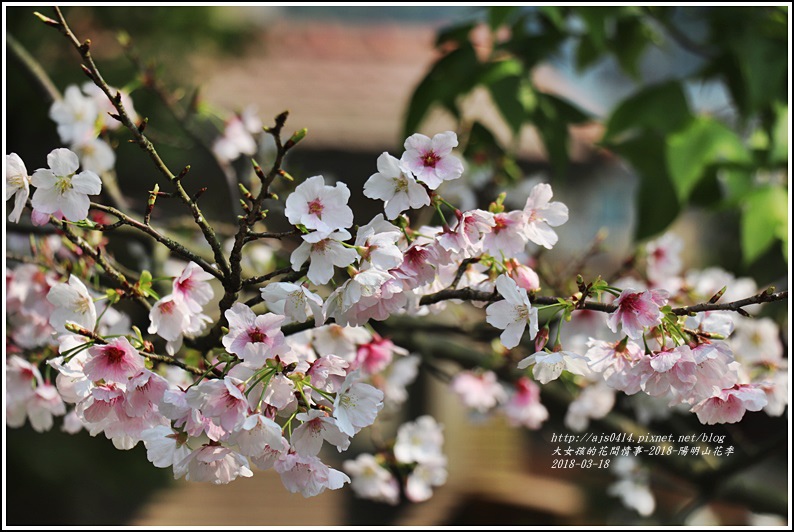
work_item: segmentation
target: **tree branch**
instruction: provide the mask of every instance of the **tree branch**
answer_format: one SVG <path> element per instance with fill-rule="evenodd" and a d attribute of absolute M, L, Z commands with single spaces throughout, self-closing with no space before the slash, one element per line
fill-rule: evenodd
<path fill-rule="evenodd" d="M 224 275 L 229 274 L 229 265 L 223 252 L 222 246 L 213 229 L 204 216 L 194 199 L 189 196 L 181 183 L 181 176 L 174 175 L 160 157 L 154 146 L 137 125 L 132 121 L 123 104 L 119 92 L 113 93 L 99 71 L 90 52 L 90 40 L 81 43 L 74 34 L 68 25 L 59 7 L 54 6 L 59 21 L 52 21 L 61 32 L 72 44 L 78 52 L 85 63 L 83 67 L 84 71 L 89 77 L 105 94 L 113 104 L 119 114 L 113 116 L 118 120 L 132 133 L 133 137 L 140 147 L 147 153 L 157 169 L 176 189 L 176 194 L 191 211 L 193 217 L 213 251 L 214 257 Z"/>

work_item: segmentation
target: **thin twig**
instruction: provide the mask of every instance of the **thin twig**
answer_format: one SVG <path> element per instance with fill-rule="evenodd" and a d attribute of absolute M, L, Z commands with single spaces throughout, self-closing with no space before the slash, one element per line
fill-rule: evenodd
<path fill-rule="evenodd" d="M 193 217 L 213 251 L 214 257 L 224 275 L 229 274 L 229 264 L 223 252 L 222 246 L 213 229 L 204 216 L 197 204 L 188 194 L 177 177 L 162 160 L 154 146 L 141 130 L 131 119 L 124 106 L 119 92 L 113 93 L 110 87 L 103 78 L 90 53 L 90 40 L 81 43 L 69 27 L 59 7 L 54 7 L 58 18 L 57 27 L 61 32 L 72 44 L 79 53 L 84 62 L 83 69 L 89 77 L 105 94 L 114 106 L 118 114 L 114 115 L 132 134 L 137 144 L 147 153 L 157 169 L 176 189 L 176 194 L 191 211 Z"/>
<path fill-rule="evenodd" d="M 113 215 L 120 220 L 114 224 L 98 228 L 98 230 L 106 231 L 111 229 L 120 225 L 126 225 L 134 228 L 150 236 L 184 259 L 194 262 L 207 272 L 219 279 L 223 279 L 222 274 L 205 260 L 189 250 L 178 242 L 166 236 L 159 232 L 150 225 L 138 221 L 134 219 L 115 208 L 95 203 L 91 203 L 91 207 L 97 210 Z"/>

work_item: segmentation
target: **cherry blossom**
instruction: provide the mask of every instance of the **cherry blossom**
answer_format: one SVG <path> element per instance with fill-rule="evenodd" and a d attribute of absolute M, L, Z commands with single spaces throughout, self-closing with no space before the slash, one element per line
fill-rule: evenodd
<path fill-rule="evenodd" d="M 214 278 L 211 274 L 205 271 L 194 262 L 190 262 L 185 267 L 181 274 L 173 280 L 173 294 L 185 303 L 192 314 L 197 314 L 201 312 L 204 305 L 210 302 L 214 294 L 212 286 L 207 282 Z"/>
<path fill-rule="evenodd" d="M 334 411 L 333 415 L 341 432 L 349 436 L 353 436 L 363 428 L 372 424 L 383 405 L 383 392 L 372 386 L 359 381 L 360 375 L 357 370 L 348 375 L 336 397 L 333 405 Z"/>
<path fill-rule="evenodd" d="M 218 445 L 208 444 L 194 450 L 177 465 L 175 465 L 175 472 L 177 467 L 186 471 L 186 479 L 198 482 L 210 482 L 217 485 L 226 484 L 239 477 L 249 477 L 254 474 L 249 468 L 248 460 L 242 455 L 226 447 Z"/>
<path fill-rule="evenodd" d="M 741 384 L 730 388 L 721 390 L 715 387 L 712 397 L 705 399 L 693 407 L 691 411 L 696 413 L 701 423 L 712 425 L 718 423 L 736 423 L 742 419 L 746 411 L 759 411 L 767 405 L 767 397 L 763 390 L 755 385 Z"/>
<path fill-rule="evenodd" d="M 497 290 L 504 300 L 493 303 L 486 310 L 486 321 L 493 326 L 504 330 L 500 337 L 504 346 L 509 349 L 515 347 L 519 344 L 525 328 L 529 327 L 529 334 L 532 339 L 538 332 L 538 326 L 537 309 L 532 307 L 525 289 L 519 287 L 513 279 L 505 275 L 501 275 L 496 281 Z"/>
<path fill-rule="evenodd" d="M 540 401 L 540 387 L 527 377 L 521 377 L 515 384 L 515 388 L 509 392 L 509 396 L 502 408 L 505 415 L 510 425 L 515 426 L 524 426 L 531 429 L 538 429 L 549 416 L 548 410 Z"/>
<path fill-rule="evenodd" d="M 70 85 L 66 89 L 61 100 L 55 100 L 49 110 L 49 116 L 57 125 L 57 130 L 62 142 L 67 143 L 79 142 L 88 136 L 95 136 L 94 128 L 99 115 L 99 109 L 95 100 L 82 92 L 78 86 Z"/>
<path fill-rule="evenodd" d="M 286 353 L 287 349 L 281 327 L 285 317 L 270 313 L 257 316 L 248 306 L 241 303 L 235 303 L 232 308 L 226 311 L 226 315 L 229 325 L 229 333 L 222 338 L 223 345 L 229 352 L 238 356 L 255 367 L 261 367 L 267 359 Z"/>
<path fill-rule="evenodd" d="M 398 481 L 390 471 L 379 464 L 377 458 L 370 454 L 365 453 L 357 456 L 355 460 L 346 460 L 343 464 L 343 468 L 352 478 L 351 487 L 357 496 L 379 502 L 383 502 L 393 505 L 399 504 L 400 490 Z"/>
<path fill-rule="evenodd" d="M 302 322 L 307 320 L 309 313 L 314 317 L 315 325 L 319 326 L 324 322 L 323 309 L 323 301 L 320 296 L 308 290 L 305 286 L 282 282 L 274 282 L 260 289 L 262 299 L 268 304 L 268 309 L 277 314 L 283 315 L 293 321 Z"/>
<path fill-rule="evenodd" d="M 49 320 L 52 327 L 61 332 L 66 332 L 65 323 L 71 322 L 91 331 L 95 327 L 97 315 L 93 300 L 86 287 L 78 277 L 71 274 L 67 283 L 60 283 L 53 286 L 47 295 L 47 300 L 55 306 Z"/>
<path fill-rule="evenodd" d="M 634 340 L 640 340 L 643 336 L 645 329 L 659 325 L 663 316 L 660 307 L 666 304 L 668 295 L 665 291 L 653 290 L 640 291 L 628 288 L 623 290 L 621 294 L 614 303 L 618 308 L 610 314 L 607 322 L 611 330 L 617 333 L 619 328 L 628 336 Z"/>
<path fill-rule="evenodd" d="M 325 185 L 323 177 L 318 175 L 308 179 L 296 187 L 295 191 L 287 197 L 285 215 L 294 226 L 300 224 L 309 229 L 315 229 L 327 234 L 342 229 L 350 227 L 353 223 L 353 212 L 347 205 L 350 195 L 349 187 L 340 181 L 334 186 Z"/>
<path fill-rule="evenodd" d="M 542 183 L 533 187 L 523 211 L 526 217 L 525 234 L 529 240 L 548 249 L 552 248 L 558 242 L 558 236 L 552 228 L 564 224 L 568 219 L 568 207 L 560 202 L 550 202 L 553 194 L 550 185 Z"/>
<path fill-rule="evenodd" d="M 408 477 L 406 481 L 405 493 L 407 498 L 413 502 L 421 502 L 427 500 L 432 497 L 432 488 L 443 485 L 447 480 L 446 457 L 443 457 L 436 460 L 418 464 Z"/>
<path fill-rule="evenodd" d="M 587 375 L 589 371 L 586 358 L 578 354 L 560 350 L 562 351 L 539 351 L 525 358 L 518 363 L 517 367 L 522 370 L 534 364 L 533 374 L 536 379 L 543 384 L 547 383 L 558 378 L 564 370 L 580 375 Z"/>
<path fill-rule="evenodd" d="M 320 410 L 311 410 L 305 413 L 297 414 L 296 418 L 303 423 L 293 431 L 291 441 L 292 446 L 298 454 L 305 456 L 315 456 L 320 452 L 324 440 L 337 447 L 339 452 L 346 450 L 350 443 L 349 436 L 341 432 L 337 426 L 334 418 L 328 416 Z"/>
<path fill-rule="evenodd" d="M 88 350 L 88 357 L 84 367 L 84 371 L 87 377 L 93 381 L 105 380 L 125 384 L 127 380 L 135 375 L 144 368 L 144 359 L 124 336 L 113 340 L 104 345 L 96 345 Z"/>
<path fill-rule="evenodd" d="M 491 371 L 485 371 L 481 373 L 476 373 L 468 371 L 463 371 L 454 377 L 451 383 L 452 390 L 456 392 L 461 401 L 468 407 L 484 413 L 501 403 L 506 399 L 506 393 L 504 388 L 498 381 L 495 373 Z"/>
<path fill-rule="evenodd" d="M 452 149 L 458 145 L 457 135 L 451 131 L 436 134 L 432 139 L 424 135 L 417 133 L 407 138 L 404 144 L 406 150 L 401 157 L 400 161 L 404 167 L 415 175 L 418 180 L 423 182 L 432 190 L 438 189 L 442 182 L 459 178 L 463 172 L 463 164 L 459 159 L 451 154 Z"/>
<path fill-rule="evenodd" d="M 72 221 L 80 221 L 86 218 L 90 204 L 89 195 L 95 195 L 101 193 L 101 182 L 98 176 L 92 171 L 77 172 L 79 168 L 79 160 L 76 154 L 65 148 L 58 148 L 50 153 L 47 158 L 49 169 L 37 169 L 31 177 L 31 184 L 37 187 L 32 199 L 32 207 L 42 213 L 51 214 L 61 211 L 66 219 Z"/>
<path fill-rule="evenodd" d="M 285 454 L 274 463 L 274 469 L 280 474 L 282 482 L 288 491 L 292 493 L 300 493 L 305 497 L 313 497 L 328 489 L 335 490 L 350 482 L 350 478 L 343 473 L 329 467 L 323 463 L 315 456 L 304 456 L 297 454 Z"/>
<path fill-rule="evenodd" d="M 310 263 L 307 276 L 311 282 L 317 285 L 323 285 L 332 279 L 334 271 L 334 266 L 345 267 L 353 263 L 358 257 L 356 250 L 345 247 L 340 243 L 352 237 L 346 230 L 338 230 L 327 234 L 319 231 L 302 236 L 304 241 L 292 254 L 290 259 L 293 270 L 298 271 L 308 259 Z"/>
<path fill-rule="evenodd" d="M 385 202 L 384 211 L 388 219 L 394 219 L 401 213 L 411 208 L 416 209 L 430 204 L 430 198 L 425 188 L 421 185 L 401 166 L 401 161 L 385 152 L 377 158 L 378 172 L 372 175 L 365 184 L 363 191 L 364 195 L 373 199 L 379 199 Z"/>
<path fill-rule="evenodd" d="M 31 178 L 28 174 L 24 163 L 20 157 L 15 153 L 6 155 L 5 166 L 5 202 L 15 196 L 14 207 L 9 216 L 8 220 L 15 223 L 19 222 L 20 217 L 28 199 L 30 191 L 29 187 Z"/>
<path fill-rule="evenodd" d="M 443 441 L 442 427 L 438 424 L 434 418 L 428 415 L 424 415 L 411 422 L 404 423 L 399 427 L 394 447 L 394 453 L 397 460 L 403 463 L 427 463 L 439 460 L 443 457 L 442 449 Z"/>

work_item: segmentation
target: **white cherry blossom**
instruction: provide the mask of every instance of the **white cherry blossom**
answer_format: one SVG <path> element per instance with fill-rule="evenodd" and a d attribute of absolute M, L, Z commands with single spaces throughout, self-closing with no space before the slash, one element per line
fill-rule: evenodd
<path fill-rule="evenodd" d="M 552 248 L 558 242 L 558 236 L 552 228 L 564 224 L 568 219 L 568 207 L 560 202 L 550 202 L 553 194 L 550 184 L 540 183 L 533 188 L 524 208 L 524 213 L 527 218 L 524 232 L 529 240 L 548 249 Z"/>
<path fill-rule="evenodd" d="M 5 164 L 5 202 L 15 196 L 14 207 L 8 218 L 9 221 L 17 223 L 26 204 L 30 191 L 29 187 L 31 178 L 28 174 L 25 164 L 19 156 L 15 153 L 6 155 Z"/>
<path fill-rule="evenodd" d="M 318 175 L 308 179 L 296 187 L 295 191 L 287 197 L 286 203 L 285 214 L 292 225 L 300 224 L 309 229 L 314 229 L 327 233 L 350 227 L 353 223 L 353 214 L 347 203 L 350 196 L 350 192 L 346 184 L 339 182 L 334 186 L 325 185 L 323 177 Z"/>
<path fill-rule="evenodd" d="M 399 160 L 385 152 L 377 158 L 378 172 L 372 175 L 365 184 L 363 191 L 364 195 L 373 199 L 379 199 L 385 202 L 384 211 L 388 219 L 393 220 L 401 213 L 411 208 L 415 209 L 430 204 L 430 198 L 425 188 L 421 185 L 408 173 L 403 168 Z"/>
<path fill-rule="evenodd" d="M 404 167 L 415 175 L 418 180 L 423 182 L 432 190 L 438 189 L 442 182 L 459 178 L 463 172 L 463 165 L 461 160 L 451 154 L 452 149 L 458 145 L 457 135 L 451 131 L 436 134 L 432 139 L 424 135 L 417 133 L 407 138 L 404 144 L 406 150 L 403 154 L 400 161 Z"/>
<path fill-rule="evenodd" d="M 530 338 L 536 337 L 538 330 L 538 322 L 537 309 L 532 307 L 525 289 L 519 287 L 514 280 L 506 275 L 500 275 L 495 282 L 499 294 L 505 298 L 492 304 L 486 309 L 486 321 L 493 326 L 504 330 L 500 337 L 503 345 L 509 349 L 515 347 L 519 344 L 525 328 L 528 327 Z"/>
<path fill-rule="evenodd" d="M 31 184 L 37 187 L 32 199 L 32 207 L 41 213 L 52 214 L 61 211 L 66 219 L 72 221 L 79 221 L 85 219 L 88 214 L 90 203 L 88 195 L 95 195 L 101 193 L 101 181 L 95 173 L 90 171 L 77 172 L 79 168 L 79 160 L 76 154 L 65 148 L 58 148 L 50 153 L 47 158 L 49 169 L 37 169 L 32 175 Z"/>

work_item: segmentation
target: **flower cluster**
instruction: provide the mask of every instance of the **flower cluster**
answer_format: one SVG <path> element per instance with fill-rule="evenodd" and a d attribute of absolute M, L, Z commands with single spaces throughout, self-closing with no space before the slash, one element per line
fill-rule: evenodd
<path fill-rule="evenodd" d="M 431 416 L 422 416 L 415 421 L 406 423 L 399 427 L 394 445 L 375 455 L 365 453 L 360 455 L 354 460 L 344 461 L 344 470 L 352 476 L 351 488 L 360 497 L 394 505 L 399 504 L 401 490 L 409 501 L 421 502 L 431 498 L 434 487 L 443 485 L 447 480 L 446 458 L 442 451 L 443 441 L 442 427 Z"/>
<path fill-rule="evenodd" d="M 223 315 L 211 317 L 218 276 L 227 298 L 231 285 L 212 263 L 189 261 L 171 281 L 169 293 L 160 297 L 142 278 L 132 289 L 96 293 L 76 275 L 58 276 L 27 264 L 7 272 L 10 341 L 13 352 L 40 351 L 57 376 L 54 386 L 41 376 L 39 367 L 14 354 L 6 360 L 9 425 L 19 426 L 29 419 L 37 431 L 51 428 L 53 415 L 66 414 L 64 430 L 103 434 L 122 450 L 143 443 L 154 466 L 171 468 L 175 477 L 220 484 L 253 474 L 252 466 L 278 471 L 286 489 L 308 497 L 350 483 L 357 495 L 388 503 L 426 500 L 447 478 L 440 426 L 427 415 L 401 427 L 392 446 L 344 463 L 344 473 L 322 462 L 323 448 L 346 452 L 357 433 L 373 424 L 381 410 L 404 402 L 421 361 L 370 325 L 397 315 L 416 317 L 442 312 L 451 300 L 463 297 L 486 309 L 481 316 L 500 332 L 501 347 L 493 344 L 499 367 L 508 364 L 523 372 L 510 381 L 488 369 L 462 370 L 451 378 L 451 387 L 465 406 L 481 416 L 501 412 L 511 425 L 537 429 L 549 418 L 539 386 L 561 378 L 580 390 L 570 405 L 564 422 L 576 431 L 613 410 L 617 391 L 686 406 L 705 424 L 738 422 L 747 410 L 781 415 L 785 407 L 787 365 L 776 337 L 778 329 L 766 319 L 733 321 L 725 312 L 675 315 L 670 305 L 701 301 L 719 288 L 707 283 L 715 276 L 694 272 L 681 276 L 680 243 L 670 234 L 647 245 L 647 276 L 579 286 L 582 291 L 570 298 L 540 298 L 535 251 L 557 244 L 556 228 L 568 219 L 568 207 L 554 200 L 549 184 L 535 184 L 521 209 L 505 211 L 502 195 L 486 209 L 459 210 L 441 196 L 442 185 L 463 175 L 463 163 L 451 153 L 458 140 L 452 131 L 430 138 L 417 134 L 407 139 L 401 159 L 384 153 L 363 189 L 366 196 L 383 201 L 383 212 L 356 228 L 347 184 L 328 184 L 320 174 L 304 180 L 286 197 L 284 215 L 294 227 L 290 279 L 268 279 L 252 299 L 219 304 Z M 33 211 L 80 221 L 90 214 L 88 195 L 100 192 L 100 179 L 89 170 L 79 174 L 76 154 L 61 147 L 49 154 L 49 166 L 28 177 L 23 162 L 12 153 L 6 160 L 8 190 L 17 195 L 13 217 L 19 219 L 31 183 L 34 187 Z M 147 337 L 113 306 L 122 297 L 155 298 L 148 307 Z M 438 212 L 440 225 L 412 228 L 408 211 L 431 206 Z M 610 313 L 587 311 L 588 297 L 612 306 Z M 77 270 L 85 276 L 97 266 L 82 257 Z M 753 285 L 732 295 L 738 298 L 756 291 Z M 217 333 L 209 349 L 199 345 Z M 183 362 L 182 353 L 199 352 Z M 556 320 L 556 340 L 549 340 Z"/>

